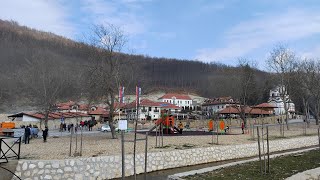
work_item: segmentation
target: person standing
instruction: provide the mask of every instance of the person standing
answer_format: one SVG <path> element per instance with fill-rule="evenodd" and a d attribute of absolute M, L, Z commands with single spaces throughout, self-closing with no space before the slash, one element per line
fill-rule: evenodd
<path fill-rule="evenodd" d="M 47 140 L 48 133 L 48 129 L 47 125 L 43 131 L 42 129 L 43 133 L 43 139 L 45 143 Z"/>
<path fill-rule="evenodd" d="M 180 134 L 182 134 L 184 126 L 183 125 L 181 121 L 180 121 L 178 125 L 178 127 L 180 131 L 179 130 Z"/>
<path fill-rule="evenodd" d="M 25 137 L 24 135 L 25 144 L 29 144 L 30 139 L 31 131 L 28 125 L 27 127 L 26 125 L 25 130 L 25 135 L 24 133 Z"/>
<path fill-rule="evenodd" d="M 243 121 L 241 125 L 242 133 L 243 135 L 244 133 L 244 125 Z"/>

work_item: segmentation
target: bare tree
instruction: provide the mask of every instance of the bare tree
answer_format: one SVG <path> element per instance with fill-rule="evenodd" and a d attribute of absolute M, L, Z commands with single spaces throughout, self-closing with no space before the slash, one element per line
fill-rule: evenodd
<path fill-rule="evenodd" d="M 267 64 L 272 72 L 275 73 L 276 80 L 278 81 L 279 85 L 279 92 L 281 97 L 283 101 L 285 113 L 285 121 L 287 125 L 287 129 L 289 129 L 288 122 L 288 115 L 289 105 L 287 97 L 289 95 L 290 83 L 290 76 L 296 69 L 296 59 L 295 54 L 282 45 L 279 45 L 274 48 L 270 54 L 270 57 L 266 60 Z"/>
<path fill-rule="evenodd" d="M 33 102 L 44 111 L 45 117 L 44 122 L 45 126 L 48 126 L 48 116 L 55 106 L 56 102 L 61 99 L 66 95 L 68 90 L 70 90 L 68 84 L 70 75 L 63 65 L 62 62 L 58 62 L 58 57 L 55 55 L 48 52 L 46 53 L 35 53 L 31 59 L 26 59 L 26 64 L 17 76 L 22 84 L 22 87 L 31 100 Z"/>
<path fill-rule="evenodd" d="M 89 94 L 91 97 L 99 100 L 104 102 L 108 105 L 109 109 L 109 116 L 108 120 L 111 130 L 112 134 L 112 138 L 116 138 L 115 128 L 114 123 L 115 102 L 117 102 L 116 95 L 120 86 L 122 86 L 131 80 L 133 76 L 130 76 L 131 69 L 130 64 L 125 65 L 120 53 L 126 42 L 126 38 L 124 34 L 119 27 L 117 27 L 111 24 L 107 24 L 105 25 L 98 25 L 94 26 L 92 35 L 90 40 L 91 46 L 95 49 L 90 57 L 93 62 L 89 66 L 89 77 L 88 82 L 90 87 Z"/>
<path fill-rule="evenodd" d="M 301 80 L 300 85 L 303 89 L 305 93 L 304 94 L 308 95 L 308 97 L 304 102 L 305 107 L 305 111 L 308 112 L 308 106 L 312 107 L 310 109 L 316 120 L 316 124 L 319 124 L 320 112 L 320 62 L 314 60 L 310 60 L 306 59 L 301 63 L 299 76 Z M 301 91 L 300 94 L 302 94 Z"/>
<path fill-rule="evenodd" d="M 257 93 L 258 93 L 257 89 L 258 89 L 255 78 L 256 78 L 255 73 L 255 69 L 254 71 L 253 67 L 247 59 L 239 59 L 239 66 L 238 64 L 239 71 L 234 72 L 234 76 L 236 76 L 236 81 L 232 83 L 237 84 L 237 88 L 234 89 L 234 96 L 239 100 L 240 106 L 235 108 L 239 111 L 240 118 L 244 121 L 243 122 L 246 128 L 247 126 L 246 112 L 247 114 L 249 105 L 255 104 L 254 100 L 257 100 Z"/>

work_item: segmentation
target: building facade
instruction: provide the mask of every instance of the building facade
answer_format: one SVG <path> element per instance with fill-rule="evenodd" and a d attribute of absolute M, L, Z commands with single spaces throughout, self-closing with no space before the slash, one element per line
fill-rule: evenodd
<path fill-rule="evenodd" d="M 285 86 L 278 86 L 273 89 L 270 90 L 269 98 L 268 103 L 273 105 L 276 107 L 274 111 L 275 115 L 280 115 L 285 114 L 286 110 L 285 109 L 285 102 L 288 110 L 288 114 L 292 116 L 295 112 L 295 105 L 288 94 L 286 89 Z"/>
<path fill-rule="evenodd" d="M 221 97 L 210 99 L 205 100 L 203 104 L 202 105 L 202 111 L 204 115 L 210 116 L 223 110 L 226 108 L 233 106 L 239 106 L 239 103 L 233 99 L 233 98 L 229 96 L 230 97 Z"/>
<path fill-rule="evenodd" d="M 163 96 L 159 98 L 159 100 L 165 103 L 169 103 L 177 106 L 181 108 L 183 109 L 181 110 L 194 110 L 192 99 L 191 100 L 190 96 L 182 94 L 181 94 L 168 93 Z"/>

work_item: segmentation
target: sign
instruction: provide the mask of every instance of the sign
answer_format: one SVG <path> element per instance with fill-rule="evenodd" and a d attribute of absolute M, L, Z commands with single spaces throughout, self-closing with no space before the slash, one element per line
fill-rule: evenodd
<path fill-rule="evenodd" d="M 118 125 L 118 129 L 123 130 L 127 130 L 127 120 L 119 120 Z"/>
<path fill-rule="evenodd" d="M 224 130 L 225 126 L 225 124 L 223 120 L 221 120 L 219 124 L 220 130 Z"/>
<path fill-rule="evenodd" d="M 21 129 L 12 129 L 14 132 L 14 137 L 19 137 L 24 136 L 25 130 L 24 128 L 19 128 Z"/>

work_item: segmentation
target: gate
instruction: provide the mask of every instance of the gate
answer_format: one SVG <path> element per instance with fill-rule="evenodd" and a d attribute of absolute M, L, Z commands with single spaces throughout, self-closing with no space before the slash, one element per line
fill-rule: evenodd
<path fill-rule="evenodd" d="M 20 159 L 21 140 L 21 139 L 21 136 L 17 138 L 11 137 L 0 137 L 0 164 L 3 163 L 8 163 L 8 158 L 15 158 Z M 16 150 L 14 147 L 16 146 L 18 146 Z"/>

